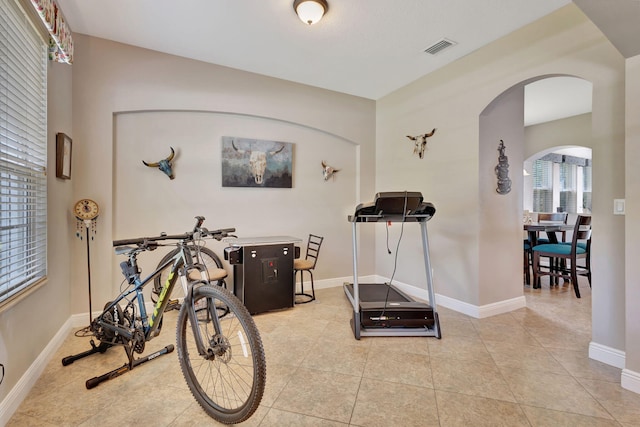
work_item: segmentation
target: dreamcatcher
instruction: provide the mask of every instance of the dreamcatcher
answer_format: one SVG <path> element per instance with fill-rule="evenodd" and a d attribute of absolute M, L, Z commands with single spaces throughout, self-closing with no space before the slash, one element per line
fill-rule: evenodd
<path fill-rule="evenodd" d="M 98 205 L 95 201 L 88 199 L 82 199 L 77 202 L 74 207 L 74 213 L 77 221 L 76 226 L 76 236 L 83 240 L 82 228 L 84 227 L 86 232 L 87 263 L 88 277 L 89 305 L 90 324 L 92 321 L 91 288 L 90 252 L 89 237 L 93 240 L 93 237 L 96 233 L 96 221 L 99 214 L 99 209 Z"/>

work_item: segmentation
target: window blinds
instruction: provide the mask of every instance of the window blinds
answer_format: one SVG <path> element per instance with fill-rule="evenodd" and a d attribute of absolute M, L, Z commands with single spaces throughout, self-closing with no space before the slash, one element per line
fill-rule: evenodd
<path fill-rule="evenodd" d="M 576 181 L 577 167 L 575 164 L 565 163 L 559 163 L 560 181 L 560 207 L 562 212 L 577 213 L 577 185 Z"/>
<path fill-rule="evenodd" d="M 36 31 L 23 10 L 12 0 L 0 0 L 0 305 L 27 287 L 46 277 L 47 215 L 46 163 L 47 157 L 46 137 L 47 129 L 46 81 L 47 75 L 47 46 Z"/>
<path fill-rule="evenodd" d="M 533 170 L 532 174 L 533 178 L 533 208 L 534 212 L 553 212 L 553 164 L 551 161 L 541 160 L 536 160 L 533 164 Z"/>

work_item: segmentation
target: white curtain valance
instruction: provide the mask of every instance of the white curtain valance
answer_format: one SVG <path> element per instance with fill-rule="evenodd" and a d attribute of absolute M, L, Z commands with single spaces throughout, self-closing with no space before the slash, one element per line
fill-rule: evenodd
<path fill-rule="evenodd" d="M 31 0 L 32 4 L 38 13 L 46 27 L 51 37 L 49 45 L 49 59 L 65 63 L 71 64 L 73 60 L 73 43 L 71 31 L 65 20 L 62 12 L 55 0 Z"/>

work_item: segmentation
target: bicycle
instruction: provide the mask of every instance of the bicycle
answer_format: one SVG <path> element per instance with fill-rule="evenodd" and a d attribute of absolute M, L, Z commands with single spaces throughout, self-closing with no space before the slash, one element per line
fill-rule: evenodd
<path fill-rule="evenodd" d="M 116 369 L 85 381 L 88 390 L 104 381 L 115 378 L 150 360 L 173 351 L 172 343 L 151 354 L 135 359 L 134 353 L 142 354 L 146 342 L 159 335 L 165 310 L 179 276 L 186 292 L 178 315 L 176 335 L 180 367 L 192 395 L 209 416 L 225 424 L 242 422 L 250 417 L 258 407 L 263 395 L 266 379 L 266 360 L 260 336 L 254 321 L 240 300 L 223 287 L 212 285 L 206 279 L 205 267 L 192 261 L 193 240 L 209 237 L 219 240 L 236 230 L 224 229 L 209 231 L 202 227 L 204 217 L 197 217 L 193 231 L 180 235 L 169 235 L 113 241 L 117 254 L 127 255 L 127 260 L 120 264 L 127 285 L 114 300 L 106 303 L 103 312 L 90 322 L 90 326 L 80 331 L 85 336 L 93 336 L 100 342 L 97 346 L 92 338 L 90 342 L 92 348 L 82 353 L 62 358 L 62 364 L 66 366 L 81 358 L 97 353 L 103 353 L 112 346 L 123 346 L 129 362 Z M 136 259 L 139 253 L 153 250 L 162 245 L 157 242 L 174 240 L 179 251 L 142 280 Z M 151 315 L 147 316 L 142 289 L 169 267 L 169 273 Z M 192 270 L 200 271 L 202 279 L 193 281 L 188 279 Z"/>
<path fill-rule="evenodd" d="M 211 281 L 220 286 L 226 287 L 225 279 L 227 275 L 220 258 L 214 251 L 204 246 L 202 239 L 190 242 L 191 256 L 195 263 L 203 265 L 207 274 L 207 280 Z M 170 268 L 165 268 L 161 273 L 154 278 L 154 283 L 151 292 L 151 300 L 156 303 L 170 272 Z M 165 310 L 167 311 L 180 309 L 180 302 L 184 297 L 184 290 L 179 287 L 173 291 L 172 297 Z M 159 268 L 169 260 L 175 257 L 176 253 L 181 249 L 175 248 L 164 256 L 159 262 L 156 268 Z"/>

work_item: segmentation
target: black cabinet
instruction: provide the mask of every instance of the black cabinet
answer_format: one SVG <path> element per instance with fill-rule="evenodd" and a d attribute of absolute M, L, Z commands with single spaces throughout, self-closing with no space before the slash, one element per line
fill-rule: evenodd
<path fill-rule="evenodd" d="M 293 307 L 294 303 L 295 284 L 293 270 L 293 262 L 295 255 L 295 249 L 294 244 L 302 240 L 286 236 L 273 237 L 247 238 L 227 240 L 231 246 L 225 249 L 225 257 L 234 267 L 234 293 L 244 304 L 251 314 Z"/>

